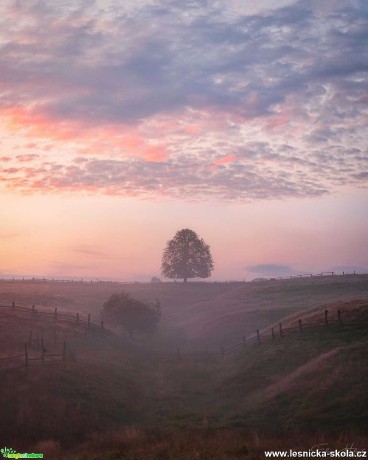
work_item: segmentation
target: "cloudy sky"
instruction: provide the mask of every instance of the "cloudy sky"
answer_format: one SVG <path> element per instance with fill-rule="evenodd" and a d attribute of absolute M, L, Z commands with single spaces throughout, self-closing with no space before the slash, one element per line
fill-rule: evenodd
<path fill-rule="evenodd" d="M 0 273 L 58 276 L 89 276 L 141 280 L 160 275 L 160 259 L 166 243 L 180 228 L 192 228 L 210 245 L 215 262 L 214 279 L 238 279 L 326 270 L 368 270 L 368 152 L 368 3 L 364 0 L 211 0 L 63 0 L 3 0 L 0 5 L 0 173 L 1 186 Z"/>

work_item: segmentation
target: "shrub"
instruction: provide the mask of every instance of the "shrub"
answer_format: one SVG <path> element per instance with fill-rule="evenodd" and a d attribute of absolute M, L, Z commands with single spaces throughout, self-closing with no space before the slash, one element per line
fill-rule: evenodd
<path fill-rule="evenodd" d="M 131 333 L 134 331 L 138 331 L 151 333 L 156 330 L 161 315 L 159 302 L 157 299 L 155 307 L 151 307 L 147 304 L 132 297 L 129 293 L 122 291 L 122 292 L 112 294 L 108 300 L 104 303 L 103 307 L 104 317 L 107 323 L 114 324 L 119 324 Z"/>

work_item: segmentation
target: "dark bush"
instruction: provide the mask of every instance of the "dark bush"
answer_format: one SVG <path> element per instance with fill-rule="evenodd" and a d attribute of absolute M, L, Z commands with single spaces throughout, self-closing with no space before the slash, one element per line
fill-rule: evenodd
<path fill-rule="evenodd" d="M 152 307 L 145 303 L 134 298 L 129 293 L 123 292 L 112 294 L 108 300 L 103 304 L 104 319 L 109 324 L 119 324 L 125 329 L 130 332 L 137 331 L 151 333 L 155 331 L 159 322 L 161 314 L 159 300 L 156 301 L 156 305 Z"/>

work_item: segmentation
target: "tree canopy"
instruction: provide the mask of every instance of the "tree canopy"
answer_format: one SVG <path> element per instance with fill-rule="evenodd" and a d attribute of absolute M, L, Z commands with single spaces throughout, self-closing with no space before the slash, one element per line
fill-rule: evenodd
<path fill-rule="evenodd" d="M 151 307 L 146 303 L 140 301 L 134 298 L 128 292 L 120 291 L 122 292 L 112 294 L 108 300 L 103 304 L 103 313 L 107 323 L 114 324 L 119 324 L 132 334 L 133 331 L 150 332 L 154 332 L 159 322 L 161 314 L 159 301 L 157 299 L 155 307 Z"/>
<path fill-rule="evenodd" d="M 191 278 L 209 278 L 213 269 L 213 262 L 209 247 L 192 229 L 182 229 L 176 233 L 173 239 L 168 242 L 163 254 L 162 261 L 162 274 L 166 277 L 172 279 L 183 279 L 185 283 Z"/>

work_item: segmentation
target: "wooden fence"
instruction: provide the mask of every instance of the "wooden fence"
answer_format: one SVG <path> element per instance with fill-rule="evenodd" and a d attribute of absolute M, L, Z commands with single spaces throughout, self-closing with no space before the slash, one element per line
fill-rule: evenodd
<path fill-rule="evenodd" d="M 345 273 L 344 271 L 341 273 L 337 273 L 333 271 L 329 272 L 309 273 L 300 274 L 296 275 L 283 276 L 266 278 L 262 277 L 258 278 L 256 278 L 251 282 L 273 281 L 278 280 L 285 280 L 305 278 L 313 278 L 343 276 L 353 276 L 357 275 L 356 271 L 355 270 L 351 273 Z"/>
<path fill-rule="evenodd" d="M 351 320 L 343 318 L 343 312 L 339 309 L 332 319 L 327 308 L 324 312 L 323 321 L 313 321 L 306 323 L 302 319 L 298 319 L 297 325 L 292 327 L 286 327 L 280 322 L 276 326 L 257 331 L 249 337 L 243 336 L 241 342 L 228 348 L 222 347 L 217 351 L 183 352 L 178 348 L 174 351 L 151 350 L 130 342 L 131 351 L 141 353 L 162 360 L 178 360 L 207 361 L 223 359 L 227 356 L 244 351 L 251 346 L 258 346 L 275 341 L 293 333 L 303 334 L 311 330 L 341 330 L 342 326 L 368 328 L 368 319 Z M 54 312 L 39 312 L 33 304 L 32 308 L 20 307 L 13 302 L 10 306 L 0 304 L 0 308 L 30 314 L 33 318 L 44 317 L 56 321 L 61 320 L 70 322 L 77 326 L 82 326 L 82 333 L 77 335 L 77 329 L 68 334 L 65 330 L 62 342 L 63 348 L 61 353 L 51 354 L 46 354 L 44 344 L 44 335 L 42 331 L 35 336 L 30 331 L 30 336 L 23 353 L 12 356 L 0 357 L 0 366 L 7 361 L 17 363 L 17 367 L 28 367 L 30 362 L 42 360 L 43 363 L 53 359 L 65 361 L 67 339 L 86 337 L 91 334 L 107 335 L 119 346 L 126 346 L 126 341 L 111 331 L 105 328 L 103 322 L 99 324 L 92 322 L 90 313 L 85 321 L 78 313 L 74 315 L 60 314 L 55 307 Z M 40 355 L 30 357 L 28 345 L 35 345 Z M 50 340 L 50 333 L 53 334 L 53 344 L 60 343 L 57 339 L 57 331 L 55 327 L 48 331 Z"/>
<path fill-rule="evenodd" d="M 103 321 L 99 324 L 91 321 L 91 314 L 86 315 L 85 320 L 79 313 L 73 314 L 75 315 L 60 313 L 56 307 L 53 311 L 41 311 L 35 308 L 35 304 L 30 307 L 24 307 L 16 305 L 14 301 L 9 305 L 0 305 L 0 309 L 10 310 L 14 312 L 19 312 L 26 315 L 30 318 L 36 320 L 40 318 L 45 318 L 51 320 L 54 326 L 47 329 L 42 329 L 38 332 L 34 332 L 31 328 L 27 342 L 24 347 L 24 353 L 0 357 L 0 369 L 9 368 L 29 367 L 30 363 L 34 361 L 40 361 L 44 363 L 59 361 L 66 362 L 67 341 L 78 338 L 84 338 L 90 335 L 110 333 L 105 329 Z M 48 344 L 55 348 L 56 345 L 61 344 L 63 350 L 59 353 L 46 353 L 45 339 L 48 338 Z M 58 322 L 66 322 L 74 325 L 74 330 L 60 330 L 55 325 Z M 36 356 L 31 348 L 36 349 Z"/>
<path fill-rule="evenodd" d="M 297 325 L 292 327 L 284 327 L 281 321 L 276 327 L 267 328 L 264 332 L 258 331 L 248 339 L 244 336 L 242 342 L 227 349 L 222 353 L 222 357 L 244 350 L 248 344 L 258 345 L 259 346 L 266 343 L 274 342 L 278 339 L 281 339 L 287 335 L 296 333 L 301 334 L 307 333 L 309 331 L 327 331 L 331 330 L 338 331 L 344 326 L 351 328 L 356 327 L 361 327 L 368 328 L 368 319 L 350 320 L 343 319 L 343 312 L 340 310 L 337 311 L 335 318 L 329 318 L 329 310 L 324 310 L 324 320 L 321 322 L 315 322 L 305 323 L 302 319 L 298 319 Z"/>
<path fill-rule="evenodd" d="M 0 309 L 6 309 L 30 314 L 30 317 L 36 319 L 42 317 L 50 319 L 55 321 L 60 320 L 72 323 L 78 326 L 84 326 L 91 330 L 104 330 L 104 324 L 102 320 L 99 325 L 91 320 L 91 314 L 86 315 L 86 319 L 83 319 L 79 313 L 73 314 L 67 314 L 58 312 L 58 309 L 56 308 L 52 311 L 44 311 L 36 309 L 34 304 L 32 307 L 23 307 L 16 305 L 14 301 L 9 305 L 0 305 Z"/>
<path fill-rule="evenodd" d="M 262 331 L 258 330 L 253 334 L 248 337 L 243 336 L 241 341 L 230 347 L 226 348 L 221 346 L 218 351 L 212 351 L 184 352 L 178 348 L 174 351 L 149 350 L 144 347 L 135 346 L 136 350 L 140 352 L 158 359 L 170 361 L 179 360 L 204 361 L 219 360 L 231 355 L 245 351 L 251 347 L 258 346 L 268 343 L 275 343 L 290 334 L 304 334 L 310 331 L 316 330 L 325 331 L 338 331 L 345 327 L 363 327 L 368 329 L 368 319 L 350 320 L 343 318 L 343 312 L 340 310 L 337 311 L 334 318 L 330 318 L 328 310 L 324 310 L 324 317 L 323 321 L 317 321 L 306 323 L 302 319 L 298 319 L 297 325 L 292 327 L 286 327 L 280 322 L 276 326 L 267 328 Z"/>
<path fill-rule="evenodd" d="M 65 279 L 41 277 L 2 277 L 0 281 L 15 282 L 43 282 L 68 283 L 79 284 L 77 283 L 90 284 L 112 284 L 116 285 L 147 284 L 155 284 L 158 282 L 150 281 L 127 281 L 103 279 L 93 279 L 75 278 Z M 260 277 L 248 282 L 272 281 L 277 280 L 286 280 L 313 277 L 347 276 L 358 275 L 355 270 L 351 273 L 344 272 L 338 273 L 333 271 L 329 272 L 307 273 L 295 275 L 268 277 Z M 204 283 L 202 284 L 217 283 L 236 284 L 241 283 L 245 283 L 248 281 L 242 280 L 235 280 L 213 281 L 197 280 L 192 282 L 193 284 Z M 182 283 L 175 280 L 176 281 L 167 281 L 167 283 Z M 360 275 L 364 275 L 366 273 L 359 273 Z"/>
<path fill-rule="evenodd" d="M 45 364 L 50 362 L 61 361 L 64 363 L 66 362 L 66 342 L 64 342 L 61 353 L 56 353 L 48 354 L 45 352 L 45 348 L 43 344 L 39 355 L 35 355 L 30 353 L 29 348 L 27 342 L 24 346 L 24 353 L 5 357 L 0 357 L 0 369 L 8 369 L 21 368 L 26 367 L 24 368 L 28 369 L 31 363 L 35 361 L 39 361 Z"/>

